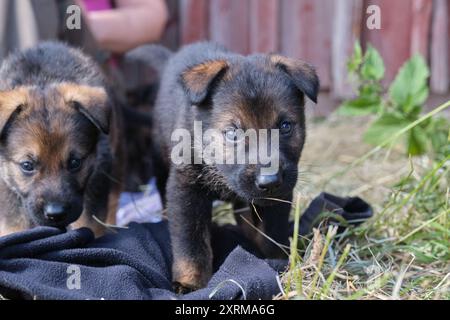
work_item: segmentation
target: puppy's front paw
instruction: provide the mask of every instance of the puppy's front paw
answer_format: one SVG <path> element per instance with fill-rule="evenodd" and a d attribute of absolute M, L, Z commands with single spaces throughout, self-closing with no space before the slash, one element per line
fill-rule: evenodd
<path fill-rule="evenodd" d="M 183 260 L 179 260 L 174 262 L 173 269 L 173 282 L 174 288 L 177 293 L 187 293 L 205 287 L 211 276 L 210 268 L 204 266 L 202 267 L 198 264 L 189 261 Z"/>
<path fill-rule="evenodd" d="M 173 291 L 177 294 L 187 294 L 191 292 L 195 291 L 199 288 L 193 287 L 189 287 L 188 285 L 180 283 L 176 281 L 172 283 Z"/>

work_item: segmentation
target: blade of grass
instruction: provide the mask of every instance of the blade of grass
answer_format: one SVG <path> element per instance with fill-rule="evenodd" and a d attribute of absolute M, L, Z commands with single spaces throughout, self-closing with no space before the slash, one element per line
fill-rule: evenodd
<path fill-rule="evenodd" d="M 297 292 L 303 292 L 303 276 L 301 268 L 298 268 L 297 272 L 293 272 L 296 270 L 296 266 L 300 261 L 298 251 L 299 222 L 300 220 L 300 194 L 298 194 L 295 202 L 294 229 L 291 243 L 290 254 L 290 270 L 292 271 L 288 280 L 287 287 L 291 289 L 292 278 L 294 277 L 296 280 L 296 288 Z"/>
<path fill-rule="evenodd" d="M 425 227 L 430 224 L 434 221 L 441 217 L 442 215 L 450 213 L 450 210 L 444 210 L 439 214 L 431 219 L 425 222 L 418 227 L 413 230 L 404 236 L 397 240 L 394 244 L 398 244 L 405 241 L 405 240 L 421 230 Z"/>
<path fill-rule="evenodd" d="M 401 271 L 394 286 L 392 293 L 392 299 L 398 300 L 400 298 L 399 294 L 403 281 L 404 278 L 408 269 L 409 269 L 411 265 L 414 262 L 415 258 L 415 257 L 414 254 L 411 260 L 407 266 L 405 267 L 403 271 Z"/>
<path fill-rule="evenodd" d="M 307 299 L 311 299 L 314 294 L 316 290 L 317 281 L 320 275 L 321 270 L 324 262 L 325 256 L 327 252 L 332 239 L 336 233 L 337 231 L 337 226 L 329 226 L 325 241 L 325 244 L 322 250 L 322 251 L 318 264 L 317 269 L 315 273 L 311 282 L 311 288 L 309 293 L 307 297 Z"/>
<path fill-rule="evenodd" d="M 328 295 L 328 292 L 335 277 L 339 269 L 344 262 L 348 255 L 350 250 L 351 246 L 350 244 L 347 244 L 338 262 L 332 272 L 327 279 L 327 280 L 320 294 L 321 296 L 325 296 Z"/>
<path fill-rule="evenodd" d="M 389 274 L 385 274 L 378 280 L 368 286 L 368 288 L 363 288 L 354 293 L 346 298 L 346 300 L 355 300 L 360 298 L 366 295 L 370 296 L 373 292 L 383 287 L 388 281 L 391 277 L 391 275 Z"/>

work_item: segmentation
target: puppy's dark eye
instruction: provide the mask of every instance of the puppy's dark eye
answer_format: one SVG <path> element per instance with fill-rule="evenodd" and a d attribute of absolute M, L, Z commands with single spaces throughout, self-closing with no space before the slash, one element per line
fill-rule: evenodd
<path fill-rule="evenodd" d="M 74 172 L 80 169 L 82 164 L 82 160 L 77 158 L 70 158 L 68 162 L 68 170 L 72 172 Z"/>
<path fill-rule="evenodd" d="M 233 142 L 235 142 L 237 138 L 237 133 L 235 128 L 227 128 L 224 132 L 225 137 L 228 141 Z"/>
<path fill-rule="evenodd" d="M 226 140 L 232 143 L 236 143 L 242 140 L 244 137 L 243 131 L 240 129 L 235 128 L 237 127 L 230 127 L 226 129 L 225 128 L 224 135 L 226 139 Z"/>
<path fill-rule="evenodd" d="M 35 170 L 35 166 L 33 162 L 29 161 L 25 161 L 20 163 L 21 170 L 25 173 L 31 173 Z"/>
<path fill-rule="evenodd" d="M 292 126 L 291 122 L 287 121 L 282 121 L 280 124 L 279 129 L 281 134 L 285 135 L 290 133 L 292 130 Z"/>

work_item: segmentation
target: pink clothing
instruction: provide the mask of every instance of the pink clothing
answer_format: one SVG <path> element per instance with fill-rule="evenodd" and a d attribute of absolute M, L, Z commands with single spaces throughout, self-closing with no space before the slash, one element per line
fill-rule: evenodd
<path fill-rule="evenodd" d="M 108 10 L 113 8 L 112 4 L 110 0 L 83 0 L 83 2 L 88 12 L 89 11 L 95 11 Z"/>
<path fill-rule="evenodd" d="M 87 11 L 89 12 L 96 11 L 109 10 L 114 9 L 113 2 L 113 0 L 82 0 L 84 4 Z M 112 54 L 108 61 L 109 65 L 114 66 L 112 67 L 117 67 L 118 63 L 118 58 L 116 55 Z"/>

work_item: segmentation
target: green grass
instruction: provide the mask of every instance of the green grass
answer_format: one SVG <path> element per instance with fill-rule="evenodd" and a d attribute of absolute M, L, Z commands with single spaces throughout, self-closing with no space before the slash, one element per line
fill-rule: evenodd
<path fill-rule="evenodd" d="M 336 235 L 336 229 L 325 223 L 315 231 L 312 240 L 307 240 L 305 249 L 291 246 L 290 269 L 283 275 L 284 293 L 276 298 L 283 299 L 449 299 L 450 271 L 450 240 L 449 169 L 450 155 L 445 160 L 438 163 L 422 176 L 414 176 L 414 169 L 396 186 L 392 187 L 392 192 L 385 202 L 381 211 L 375 213 L 374 217 L 357 227 L 348 230 L 342 235 Z M 297 243 L 297 236 L 294 235 L 291 244 Z"/>
<path fill-rule="evenodd" d="M 376 212 L 373 217 L 359 226 L 347 229 L 343 234 L 337 235 L 334 227 L 328 226 L 325 220 L 309 237 L 300 239 L 295 233 L 292 238 L 289 269 L 282 276 L 283 293 L 275 299 L 450 299 L 450 155 L 447 155 L 442 161 L 434 161 L 425 156 L 427 165 L 416 169 L 414 160 L 405 158 L 396 160 L 404 163 L 408 170 L 397 178 L 389 185 L 382 186 L 389 190 L 383 194 L 378 203 L 372 203 Z M 345 184 L 345 176 L 369 161 L 373 170 L 382 170 L 382 166 L 378 167 L 376 163 L 389 160 L 391 150 L 384 150 L 380 146 L 351 161 L 345 166 L 338 167 L 330 176 L 336 186 L 340 180 Z M 293 211 L 296 222 L 300 217 L 300 201 L 295 201 Z M 397 133 L 382 145 L 387 146 L 402 135 Z M 376 189 L 367 180 L 364 187 L 356 190 Z M 432 111 L 431 116 L 444 109 L 442 106 Z M 379 153 L 383 154 L 384 160 L 379 160 Z M 426 119 L 430 115 L 426 115 L 421 119 Z M 404 133 L 411 128 L 405 128 Z M 444 105 L 448 108 L 449 102 Z"/>

